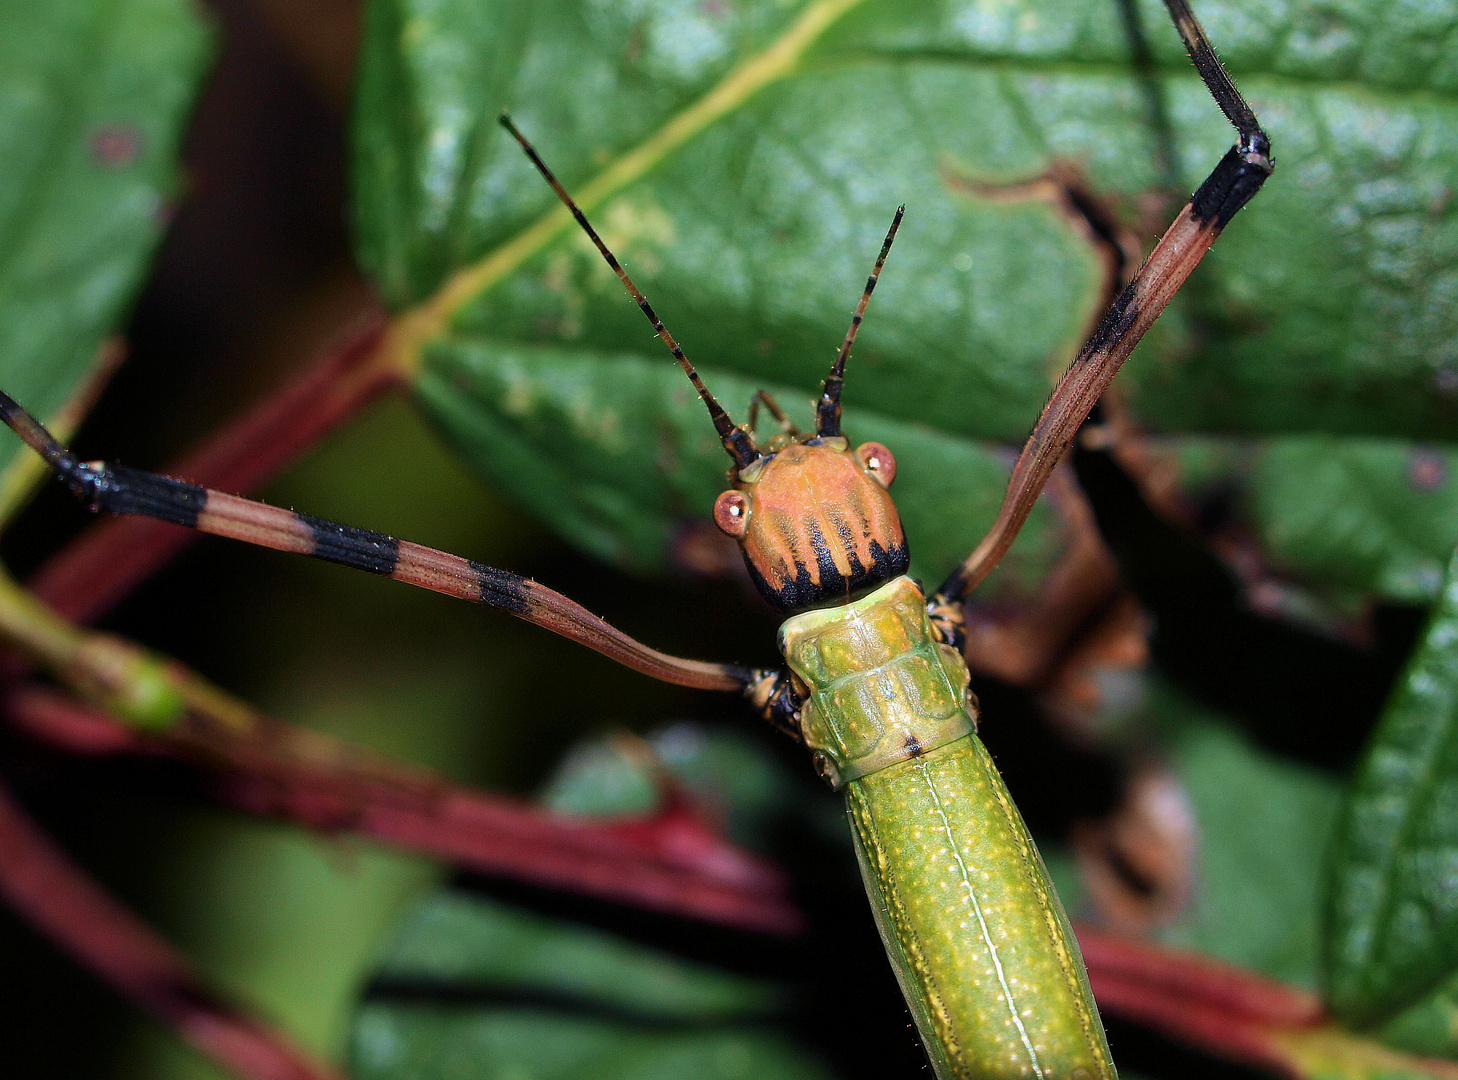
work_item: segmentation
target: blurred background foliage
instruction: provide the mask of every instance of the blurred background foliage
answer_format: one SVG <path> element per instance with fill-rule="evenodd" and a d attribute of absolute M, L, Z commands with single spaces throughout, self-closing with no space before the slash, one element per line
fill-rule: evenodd
<path fill-rule="evenodd" d="M 1179 477 L 1162 509 L 1204 538 L 1144 520 L 1115 475 L 1093 460 L 1082 469 L 1130 585 L 1159 621 L 1152 651 L 1165 676 L 1147 681 L 1135 662 L 1088 667 L 1100 690 L 1091 728 L 1056 728 L 1045 688 L 980 683 L 990 743 L 1078 915 L 1098 903 L 1062 844 L 1146 780 L 1171 783 L 1192 830 L 1170 904 L 1152 920 L 1162 937 L 1307 986 L 1317 985 L 1321 864 L 1345 775 L 1440 583 L 1457 528 L 1452 449 L 1407 440 L 1452 440 L 1454 379 L 1451 63 L 1422 44 L 1438 33 L 1421 12 L 1384 22 L 1378 5 L 1340 13 L 1297 4 L 1273 35 L 1243 5 L 1201 5 L 1216 42 L 1269 114 L 1281 172 L 1229 238 L 1127 383 L 1137 418 L 1173 433 L 1139 443 L 1146 495 L 1157 494 L 1160 467 Z M 547 943 L 557 931 L 492 906 L 503 896 L 738 969 L 702 992 L 715 1005 L 801 970 L 859 988 L 888 1026 L 886 1070 L 918 1068 L 916 1051 L 858 896 L 829 795 L 813 788 L 791 749 L 744 725 L 735 704 L 656 685 L 532 628 L 346 570 L 206 541 L 145 587 L 105 624 L 183 660 L 266 711 L 496 789 L 533 791 L 577 738 L 617 728 L 648 732 L 683 717 L 740 724 L 724 753 L 790 809 L 730 797 L 745 836 L 785 855 L 819 930 L 791 948 L 498 886 L 482 915 Z M 371 300 L 352 254 L 346 138 L 362 15 L 349 0 L 211 0 L 178 47 L 196 72 L 210 26 L 215 60 L 185 133 L 176 199 L 108 227 L 167 231 L 125 328 L 128 358 L 75 441 L 79 454 L 156 468 L 298 368 Z M 12 739 L 5 772 L 67 849 L 226 988 L 320 1053 L 386 1068 L 387 983 L 408 974 L 422 927 L 461 900 L 431 863 L 203 808 L 175 770 L 69 761 Z M 629 574 L 579 554 L 533 516 L 551 507 L 470 476 L 399 399 L 378 403 L 263 493 L 269 501 L 417 540 L 542 579 L 645 640 L 685 654 L 773 663 L 772 621 L 735 580 L 673 572 L 646 579 L 641 536 L 621 543 Z M 935 349 L 914 379 L 895 357 L 915 350 L 922 299 L 969 270 L 905 250 L 871 314 L 887 324 L 889 364 L 850 396 L 907 424 L 928 410 L 929 435 L 1014 439 L 1026 428 L 1098 293 L 1098 259 L 1055 209 L 1025 209 L 1034 234 L 987 271 L 990 292 L 958 331 L 1013 367 L 987 409 L 972 413 L 937 391 Z M 1145 103 L 1116 61 L 1127 45 L 1112 3 L 1039 36 L 1009 16 L 997 46 L 1028 61 L 1035 90 L 992 87 L 992 101 L 1066 101 L 1071 119 L 1016 118 L 1046 141 L 1034 150 L 1000 135 L 998 166 L 967 185 L 1022 179 L 1016 156 L 1041 161 L 1105 124 L 1112 139 L 1080 162 L 1121 200 L 1122 222 L 1147 242 L 1164 221 L 1136 197 L 1160 186 L 1157 140 L 1137 122 Z M 16 1076 L 214 1077 L 213 1069 L 132 1013 L 8 915 L 2 915 L 7 1058 Z M 488 328 L 499 337 L 651 352 L 630 305 L 593 282 L 587 262 L 548 258 L 466 315 L 430 362 L 445 380 Z M 511 152 L 491 143 L 470 179 L 506 207 L 485 226 L 436 235 L 376 189 L 354 219 L 388 302 L 419 300 L 443 275 L 537 214 L 549 198 Z M 701 236 L 656 249 L 645 276 L 680 305 L 679 335 L 728 366 L 738 345 L 732 287 L 693 266 L 734 254 L 837 325 L 853 302 L 817 262 L 781 270 L 752 229 L 705 250 Z M 619 87 L 644 113 L 567 80 L 534 100 L 565 176 L 586 176 L 603 124 L 646 125 L 716 72 L 712 54 L 695 69 L 683 48 L 719 4 L 688 6 L 679 38 L 646 36 L 644 70 L 682 65 L 684 78 Z M 876 184 L 946 186 L 894 146 L 895 115 L 810 110 L 814 94 L 784 114 L 845 141 L 826 157 L 871 154 Z M 859 17 L 831 46 L 855 57 L 869 41 L 913 64 L 968 44 L 927 30 L 953 8 L 929 4 L 921 25 L 886 6 Z M 5 561 L 22 576 L 85 521 L 81 511 L 51 489 L 6 538 Z M 1173 115 L 1195 126 L 1176 180 L 1193 184 L 1229 141 L 1214 108 L 1181 77 L 1173 87 Z M 1115 1026 L 1115 1057 L 1152 1076 L 1237 1076 L 1236 1070 Z M 747 383 L 812 381 L 835 342 L 816 340 L 814 356 L 755 348 L 737 372 Z M 1069 541 L 1048 513 L 1009 604 L 1025 603 Z M 1103 95 L 1077 105 L 1039 65 L 1071 54 L 1095 71 Z M 811 316 L 753 308 L 753 336 L 792 351 Z M 714 174 L 689 160 L 651 194 L 701 200 Z M 764 40 L 784 13 L 748 5 L 734 48 Z M 559 803 L 607 808 L 571 784 L 599 744 L 552 779 Z M 1181 62 L 1159 10 L 1144 6 L 1160 64 Z M 589 303 L 562 316 L 552 279 L 578 274 Z M 103 303 L 120 304 L 144 267 L 111 271 Z M 1210 580 L 1234 567 L 1248 622 Z M 782 132 L 792 124 L 769 108 L 738 122 Z M 945 563 L 964 544 L 938 538 L 918 549 Z M 1039 308 L 1001 297 L 1031 277 Z M 413 152 L 412 112 L 399 102 L 400 143 Z M 756 1059 L 716 1048 L 726 1076 Z M 801 1006 L 797 1026 L 825 1029 L 827 1015 Z M 505 51 L 525 23 L 482 37 Z M 667 758 L 686 744 L 660 732 L 653 743 Z M 170 137 L 143 131 L 140 145 L 159 153 Z M 887 214 L 869 216 L 870 253 Z M 1228 432 L 1281 434 L 1251 443 Z"/>

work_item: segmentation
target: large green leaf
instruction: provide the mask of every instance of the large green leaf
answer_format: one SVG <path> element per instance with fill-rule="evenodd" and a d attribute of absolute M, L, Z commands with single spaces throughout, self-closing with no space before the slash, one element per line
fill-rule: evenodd
<path fill-rule="evenodd" d="M 1194 186 L 1231 142 L 1231 131 L 1192 72 L 1160 6 L 1140 5 L 1157 66 L 1147 85 L 1130 70 L 1128 36 L 1113 2 L 924 3 L 866 0 L 832 21 L 797 65 L 695 126 L 641 175 L 600 195 L 590 213 L 693 358 L 714 373 L 736 413 L 744 386 L 788 387 L 797 406 L 816 390 L 894 205 L 910 208 L 851 365 L 847 401 L 947 440 L 1020 441 L 1099 303 L 1098 252 L 1056 207 L 1029 194 L 994 190 L 1070 164 L 1147 244 L 1176 206 L 1150 218 L 1148 197 Z M 427 406 L 470 456 L 580 542 L 636 566 L 662 559 L 668 519 L 705 512 L 719 485 L 707 455 L 660 454 L 633 377 L 573 398 L 583 424 L 632 418 L 615 435 L 637 451 L 632 471 L 587 460 L 574 437 L 558 452 L 541 439 L 538 414 L 517 415 L 482 388 L 482 371 L 537 347 L 522 384 L 529 395 L 605 353 L 673 370 L 612 275 L 582 238 L 564 230 L 520 250 L 505 246 L 553 206 L 552 196 L 492 118 L 507 105 L 571 189 L 586 190 L 703 103 L 720 80 L 789 35 L 803 9 L 775 3 L 535 4 L 377 0 L 371 5 L 356 126 L 356 218 L 362 257 L 395 307 L 424 303 L 480 260 L 512 252 L 512 270 L 449 298 L 418 371 Z M 1458 307 L 1452 303 L 1458 238 L 1446 193 L 1458 162 L 1458 112 L 1441 94 L 1453 62 L 1427 46 L 1428 16 L 1375 3 L 1274 17 L 1257 3 L 1200 4 L 1209 32 L 1270 128 L 1280 167 L 1266 189 L 1234 225 L 1122 380 L 1142 420 L 1166 428 L 1448 436 L 1458 418 Z M 968 535 L 983 529 L 1002 480 L 975 472 L 940 484 L 963 498 L 927 520 L 908 513 L 913 547 L 955 515 Z M 541 492 L 580 484 L 596 504 L 590 523 L 568 493 L 559 512 Z M 1179 176 L 1165 180 L 1157 152 L 1163 122 L 1171 131 Z M 900 487 L 915 489 L 918 470 L 902 468 Z"/>
<path fill-rule="evenodd" d="M 1317 980 L 1318 904 L 1322 859 L 1340 796 L 1337 783 L 1317 771 L 1274 757 L 1228 729 L 1230 725 L 1165 686 L 1151 700 L 1150 711 L 1167 737 L 1172 766 L 1189 799 L 1199 840 L 1191 905 L 1159 935 L 1168 944 L 1191 948 L 1290 982 L 1310 986 Z"/>
<path fill-rule="evenodd" d="M 1314 435 L 1252 440 L 1181 436 L 1161 438 L 1149 444 L 1157 457 L 1175 466 L 1183 494 L 1197 504 L 1215 501 L 1224 508 L 1223 532 L 1253 536 L 1273 571 L 1319 588 L 1332 600 L 1372 595 L 1407 603 L 1427 603 L 1438 596 L 1445 566 L 1458 535 L 1458 452 L 1450 447 L 1397 440 Z"/>
<path fill-rule="evenodd" d="M 194 6 L 184 0 L 72 0 L 56 4 L 0 0 L 0 170 L 0 386 L 42 417 L 51 414 L 68 398 L 94 359 L 102 340 L 114 331 L 140 281 L 166 222 L 166 198 L 177 188 L 176 147 L 208 51 L 209 36 Z M 11 460 L 20 444 L 11 438 L 0 443 L 0 467 Z"/>
<path fill-rule="evenodd" d="M 1458 966 L 1458 557 L 1450 562 L 1441 598 L 1421 644 L 1395 689 L 1353 782 L 1342 817 L 1332 862 L 1326 933 L 1329 999 L 1336 1012 L 1354 1024 L 1370 1025 L 1390 1017 L 1435 991 L 1442 995 Z"/>

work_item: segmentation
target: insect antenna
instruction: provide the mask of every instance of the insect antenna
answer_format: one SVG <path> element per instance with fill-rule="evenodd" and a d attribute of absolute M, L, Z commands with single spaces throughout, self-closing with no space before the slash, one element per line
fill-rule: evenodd
<path fill-rule="evenodd" d="M 866 284 L 843 343 L 833 364 L 831 373 L 824 383 L 822 395 L 817 407 L 817 435 L 823 437 L 839 436 L 844 369 L 863 317 L 905 212 L 904 204 L 897 209 L 876 262 Z"/>
<path fill-rule="evenodd" d="M 751 435 L 737 426 L 707 388 L 679 345 L 663 324 L 646 298 L 637 287 L 567 192 L 507 114 L 503 112 L 498 119 L 521 146 L 533 164 L 553 189 L 594 244 L 653 326 L 656 334 L 669 349 L 705 403 L 723 445 L 740 470 L 762 457 Z"/>

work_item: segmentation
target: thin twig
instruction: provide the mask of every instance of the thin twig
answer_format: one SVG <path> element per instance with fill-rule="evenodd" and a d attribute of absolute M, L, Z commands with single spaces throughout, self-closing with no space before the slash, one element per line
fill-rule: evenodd
<path fill-rule="evenodd" d="M 280 1034 L 223 1001 L 201 981 L 186 960 L 132 915 L 118 905 L 51 843 L 4 787 L 0 785 L 0 894 L 19 914 L 122 995 L 175 1030 L 178 1034 L 221 1066 L 246 1080 L 343 1080 L 343 1074 L 306 1054 Z"/>
<path fill-rule="evenodd" d="M 434 774 L 402 766 L 339 741 L 255 714 L 244 728 L 189 718 L 165 733 L 131 732 L 105 715 L 46 688 L 23 685 L 8 692 L 0 702 L 7 719 L 33 736 L 63 750 L 97 756 L 129 754 L 170 758 L 205 768 L 213 795 L 228 806 L 329 832 L 350 832 L 409 851 L 427 854 L 473 871 L 596 896 L 689 918 L 777 933 L 794 933 L 804 925 L 778 870 L 720 838 L 684 806 L 647 818 L 603 822 L 565 817 L 522 802 L 454 785 Z"/>

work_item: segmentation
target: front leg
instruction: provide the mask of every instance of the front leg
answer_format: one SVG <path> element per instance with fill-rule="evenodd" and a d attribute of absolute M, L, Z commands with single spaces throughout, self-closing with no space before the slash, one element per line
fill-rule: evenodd
<path fill-rule="evenodd" d="M 755 712 L 777 729 L 801 744 L 805 742 L 801 722 L 801 710 L 807 695 L 805 687 L 789 669 L 758 669 L 752 673 L 752 678 L 743 689 L 743 694 Z"/>
<path fill-rule="evenodd" d="M 588 647 L 629 668 L 665 682 L 703 690 L 740 691 L 753 684 L 758 674 L 740 666 L 683 659 L 660 652 L 626 635 L 561 593 L 514 573 L 408 541 L 249 500 L 149 472 L 97 462 L 81 462 L 9 396 L 0 391 L 0 421 L 9 426 L 41 456 L 64 484 L 94 511 L 149 517 L 264 547 L 328 561 L 504 611 Z"/>
<path fill-rule="evenodd" d="M 1132 280 L 1120 294 L 1057 385 L 1016 462 L 1001 509 L 991 529 L 975 549 L 937 591 L 951 602 L 965 598 L 994 568 L 1011 545 L 1056 466 L 1085 419 L 1133 349 L 1233 217 L 1256 194 L 1273 169 L 1270 142 L 1251 109 L 1230 80 L 1185 0 L 1164 0 L 1202 80 L 1237 132 L 1237 141 L 1193 195 Z"/>

